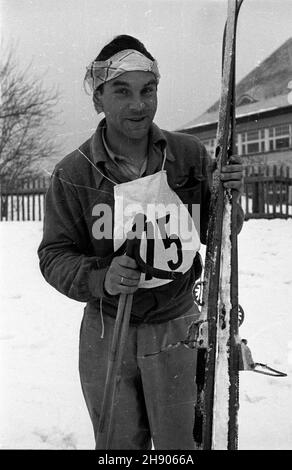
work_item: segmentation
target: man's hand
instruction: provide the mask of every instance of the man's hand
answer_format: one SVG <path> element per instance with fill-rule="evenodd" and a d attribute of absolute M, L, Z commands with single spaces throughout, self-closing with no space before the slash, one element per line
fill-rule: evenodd
<path fill-rule="evenodd" d="M 230 189 L 235 189 L 238 193 L 238 197 L 242 191 L 243 187 L 243 167 L 241 163 L 241 158 L 237 156 L 230 156 L 230 164 L 222 167 L 220 177 L 224 187 Z"/>
<path fill-rule="evenodd" d="M 135 292 L 138 288 L 141 272 L 137 268 L 136 261 L 126 255 L 114 257 L 105 277 L 104 287 L 107 293 L 111 295 L 126 294 L 131 294 Z"/>
<path fill-rule="evenodd" d="M 226 166 L 222 167 L 220 176 L 222 181 L 225 188 L 234 189 L 237 193 L 236 202 L 243 189 L 243 167 L 241 163 L 241 158 L 237 156 L 230 156 L 230 164 Z M 237 233 L 239 234 L 242 228 L 244 220 L 244 211 L 238 203 L 237 222 Z"/>

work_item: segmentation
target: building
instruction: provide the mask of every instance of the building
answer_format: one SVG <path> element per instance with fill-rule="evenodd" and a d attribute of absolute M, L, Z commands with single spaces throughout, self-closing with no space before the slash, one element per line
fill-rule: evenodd
<path fill-rule="evenodd" d="M 243 164 L 262 164 L 279 165 L 284 164 L 292 167 L 292 37 L 261 63 L 236 85 L 236 152 L 243 157 Z M 218 117 L 219 100 L 206 111 L 206 112 L 183 127 L 178 131 L 196 135 L 203 141 L 211 155 L 214 155 Z"/>

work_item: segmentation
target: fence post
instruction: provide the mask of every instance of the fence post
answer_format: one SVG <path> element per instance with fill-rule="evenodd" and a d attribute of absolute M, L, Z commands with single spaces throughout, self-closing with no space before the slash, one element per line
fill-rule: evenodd
<path fill-rule="evenodd" d="M 19 197 L 19 181 L 16 181 L 16 205 L 17 217 L 17 221 L 21 220 L 20 219 L 20 215 L 19 211 L 20 213 Z"/>
<path fill-rule="evenodd" d="M 263 214 L 265 211 L 264 212 L 263 182 L 258 181 L 254 181 L 253 186 L 253 205 L 252 209 L 253 213 L 259 214 Z M 261 169 L 262 168 L 258 167 L 257 175 L 258 175 L 260 180 L 261 173 Z M 252 166 L 252 176 L 256 175 L 254 166 L 253 168 Z"/>
<path fill-rule="evenodd" d="M 259 211 L 259 214 L 264 214 L 265 212 L 265 208 L 264 187 L 264 183 L 265 182 L 261 181 L 261 176 L 264 176 L 264 168 L 260 166 L 259 165 L 258 173 L 259 177 L 258 190 Z"/>
<path fill-rule="evenodd" d="M 13 205 L 14 200 L 13 193 L 13 188 L 12 190 L 11 186 L 9 182 L 8 188 L 7 201 L 9 201 L 9 196 L 10 198 L 10 213 L 11 221 L 15 220 L 14 219 L 14 203 Z M 9 220 L 9 207 L 7 213 L 7 219 L 5 220 Z"/>
<path fill-rule="evenodd" d="M 2 217 L 1 219 L 2 221 L 4 217 L 6 221 L 8 217 L 8 204 L 7 187 L 7 182 L 4 180 L 3 188 L 4 190 L 2 194 L 1 202 L 2 208 Z"/>
<path fill-rule="evenodd" d="M 270 174 L 270 167 L 267 165 L 265 169 L 265 171 L 267 178 L 266 185 L 265 199 L 266 213 L 269 218 L 270 211 L 269 202 L 270 182 L 269 180 Z"/>
<path fill-rule="evenodd" d="M 41 204 L 41 187 L 40 178 L 39 176 L 37 180 L 38 196 L 38 220 L 41 221 L 41 206 L 40 208 Z"/>
<path fill-rule="evenodd" d="M 248 205 L 249 201 L 249 186 L 247 182 L 246 183 L 246 179 L 248 175 L 248 167 L 245 167 L 244 170 L 244 184 L 245 202 L 245 211 L 246 217 L 247 217 L 249 213 L 249 209 Z"/>
<path fill-rule="evenodd" d="M 279 169 L 279 178 L 278 176 L 277 182 L 279 190 L 279 195 L 277 198 L 277 204 L 279 204 L 281 217 L 283 214 L 282 204 L 283 202 L 283 192 L 282 187 L 283 189 L 283 169 L 282 164 Z"/>
<path fill-rule="evenodd" d="M 27 220 L 30 221 L 30 213 L 31 215 L 30 206 L 30 196 L 29 192 L 31 184 L 30 186 L 30 181 L 31 180 L 27 179 L 27 191 L 28 189 L 27 194 Z"/>
<path fill-rule="evenodd" d="M 25 221 L 25 203 L 24 194 L 25 182 L 23 178 L 21 181 L 21 198 L 22 214 L 22 221 Z"/>
<path fill-rule="evenodd" d="M 35 221 L 35 189 L 36 187 L 35 182 L 35 178 L 33 178 L 31 184 L 32 182 L 32 220 Z"/>
<path fill-rule="evenodd" d="M 2 221 L 2 181 L 0 178 L 0 221 Z"/>
<path fill-rule="evenodd" d="M 252 212 L 254 213 L 258 213 L 259 206 L 258 195 L 258 183 L 254 182 L 251 184 L 252 188 Z M 255 170 L 254 166 L 251 166 L 251 176 L 253 177 L 255 174 Z"/>
<path fill-rule="evenodd" d="M 45 201 L 46 197 L 45 199 L 46 190 L 43 195 L 43 214 L 45 214 L 45 206 L 46 200 Z M 43 187 L 46 188 L 46 177 L 43 177 Z"/>
<path fill-rule="evenodd" d="M 290 169 L 287 165 L 286 172 L 286 218 L 288 218 L 289 214 L 289 205 L 290 193 L 289 195 L 290 187 L 289 183 L 290 177 Z"/>
<path fill-rule="evenodd" d="M 276 195 L 277 197 L 276 190 L 277 190 L 276 183 L 277 171 L 277 167 L 275 164 L 273 167 L 273 180 L 272 184 L 273 202 L 273 214 L 275 218 L 276 212 Z"/>

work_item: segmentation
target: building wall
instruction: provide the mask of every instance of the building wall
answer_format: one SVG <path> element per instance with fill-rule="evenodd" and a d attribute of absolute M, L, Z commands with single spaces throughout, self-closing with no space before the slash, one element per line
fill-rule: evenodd
<path fill-rule="evenodd" d="M 279 165 L 286 164 L 292 168 L 292 112 L 284 114 L 280 113 L 276 115 L 252 120 L 247 120 L 245 117 L 245 122 L 239 118 L 236 128 L 237 132 L 237 153 L 242 156 L 244 164 L 260 163 L 275 164 Z M 203 130 L 197 130 L 194 128 L 191 132 L 201 139 L 206 146 L 211 155 L 214 156 L 214 152 L 216 143 L 216 126 L 213 125 Z"/>

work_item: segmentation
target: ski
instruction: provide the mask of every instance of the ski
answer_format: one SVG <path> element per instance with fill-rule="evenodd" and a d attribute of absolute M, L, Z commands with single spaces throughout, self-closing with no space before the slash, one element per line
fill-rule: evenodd
<path fill-rule="evenodd" d="M 223 58 L 221 92 L 216 140 L 216 168 L 213 174 L 213 182 L 211 190 L 210 215 L 208 228 L 201 312 L 197 338 L 198 353 L 196 381 L 197 389 L 197 400 L 195 408 L 194 441 L 197 449 L 238 449 L 238 426 L 237 422 L 239 403 L 239 356 L 240 340 L 238 334 L 239 309 L 238 300 L 237 224 L 237 204 L 234 192 L 224 188 L 220 180 L 221 167 L 228 164 L 230 156 L 234 154 L 235 140 L 235 51 L 237 18 L 243 0 L 228 0 L 227 17 L 223 45 Z"/>

